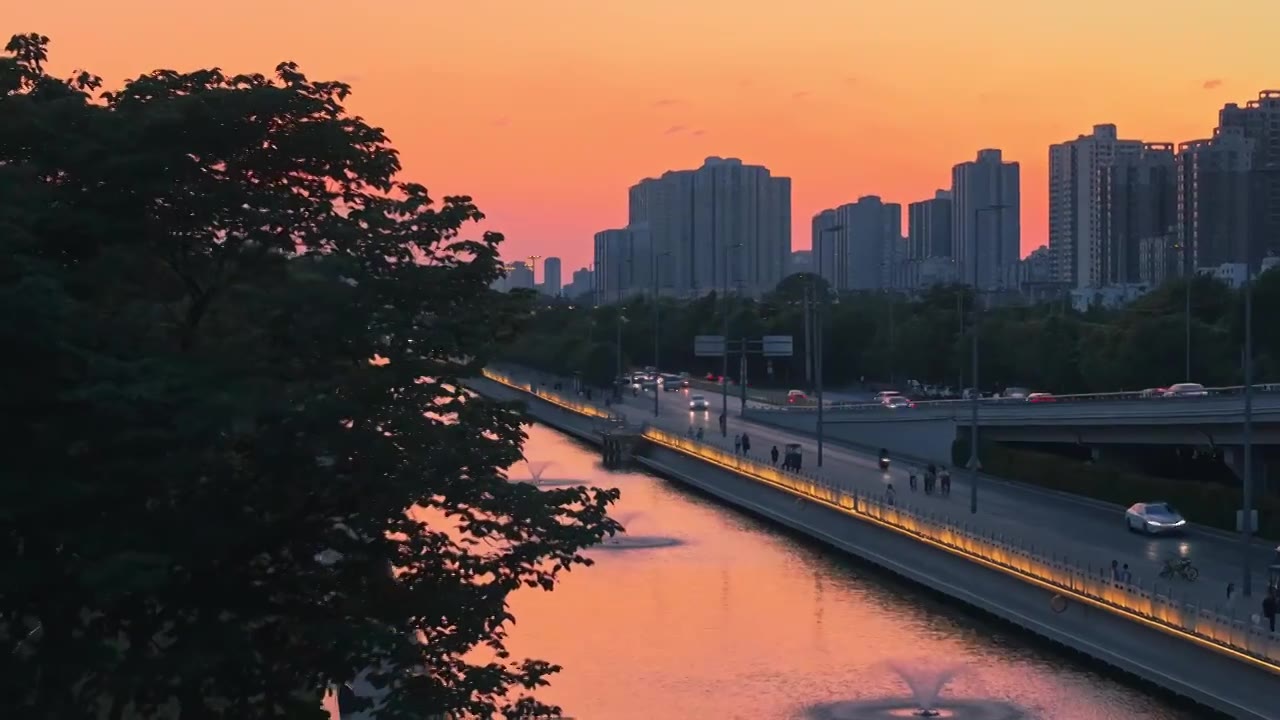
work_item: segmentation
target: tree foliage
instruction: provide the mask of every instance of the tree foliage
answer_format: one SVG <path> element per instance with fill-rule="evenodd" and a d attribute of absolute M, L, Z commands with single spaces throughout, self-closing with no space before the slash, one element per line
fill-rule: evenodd
<path fill-rule="evenodd" d="M 579 551 L 618 527 L 605 514 L 617 491 L 580 488 L 544 492 L 505 480 L 502 470 L 521 457 L 521 417 L 513 408 L 467 397 L 460 385 L 529 314 L 518 299 L 496 298 L 487 288 L 500 273 L 497 233 L 469 241 L 461 232 L 483 215 L 465 195 L 435 202 L 421 185 L 398 180 L 400 162 L 383 131 L 344 111 L 347 84 L 309 80 L 293 63 L 280 64 L 272 76 L 157 70 L 95 97 L 101 81 L 86 73 L 60 80 L 47 72 L 47 37 L 15 36 L 0 59 L 0 335 L 9 364 L 0 385 L 8 460 L 0 480 L 0 635 L 7 659 L 0 677 L 0 716 L 18 718 L 317 718 L 325 690 L 363 676 L 388 692 L 379 718 L 419 718 L 445 711 L 522 714 L 538 705 L 524 696 L 557 668 L 544 662 L 510 660 L 504 648 L 508 594 L 520 586 L 551 588 L 559 572 L 586 561 Z"/>
<path fill-rule="evenodd" d="M 1187 284 L 1175 279 L 1124 308 L 1075 311 L 1065 303 L 987 308 L 980 314 L 980 379 L 983 385 L 1026 386 L 1055 393 L 1137 390 L 1186 380 Z M 826 345 L 825 376 L 829 384 L 912 379 L 957 388 L 969 385 L 971 373 L 972 296 L 964 286 L 938 286 L 913 297 L 891 293 L 842 293 L 825 310 Z M 811 276 L 793 275 L 758 301 L 731 297 L 720 303 L 713 295 L 687 302 L 663 299 L 658 332 L 663 367 L 699 373 L 720 372 L 720 360 L 693 356 L 693 336 L 722 334 L 723 313 L 729 312 L 729 338 L 756 338 L 765 334 L 793 335 L 795 354 L 790 360 L 750 358 L 749 381 L 764 385 L 771 365 L 774 384 L 799 387 L 805 381 L 803 297 Z M 1194 278 L 1191 289 L 1191 380 L 1214 386 L 1240 383 L 1243 336 L 1243 296 L 1214 278 Z M 613 345 L 616 308 L 557 305 L 539 311 L 535 320 L 502 352 L 509 358 L 553 373 L 577 368 L 587 356 L 575 352 L 569 337 Z M 1280 270 L 1264 273 L 1255 285 L 1255 355 L 1258 381 L 1280 381 L 1280 330 L 1264 320 L 1280 310 Z M 654 340 L 651 300 L 639 297 L 623 304 L 622 351 L 627 365 L 652 364 Z"/>

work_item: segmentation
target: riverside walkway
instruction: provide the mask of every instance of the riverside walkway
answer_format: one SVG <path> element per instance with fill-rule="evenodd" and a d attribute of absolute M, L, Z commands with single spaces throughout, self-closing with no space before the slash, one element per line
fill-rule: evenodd
<path fill-rule="evenodd" d="M 1270 548 L 1259 544 L 1251 548 L 1254 595 L 1227 603 L 1227 583 L 1235 583 L 1239 593 L 1241 548 L 1236 538 L 1196 528 L 1181 536 L 1151 537 L 1127 532 L 1122 512 L 1085 501 L 1003 483 L 979 481 L 978 514 L 969 514 L 969 472 L 952 468 L 952 491 L 949 497 L 909 491 L 907 475 L 911 471 L 922 474 L 920 469 L 896 462 L 888 473 L 881 473 L 874 458 L 829 443 L 824 450 L 824 467 L 816 468 L 816 448 L 812 438 L 738 417 L 730 413 L 727 438 L 719 435 L 717 398 L 710 412 L 690 413 L 685 392 L 661 393 L 659 397 L 660 415 L 653 417 L 653 394 L 627 395 L 611 411 L 623 413 L 632 423 L 641 423 L 684 436 L 690 427 L 703 427 L 704 442 L 732 452 L 734 435 L 745 431 L 751 439 L 751 457 L 768 462 L 770 448 L 798 442 L 804 450 L 803 468 L 848 491 L 883 497 L 890 482 L 895 487 L 897 504 L 940 517 L 974 532 L 1012 542 L 1030 552 L 1080 566 L 1096 577 L 1110 577 L 1112 560 L 1122 568 L 1127 564 L 1132 586 L 1137 592 L 1163 596 L 1175 602 L 1192 604 L 1233 619 L 1243 627 L 1256 626 L 1254 615 L 1260 616 L 1266 584 L 1266 567 L 1271 558 Z M 1197 583 L 1158 578 L 1166 558 L 1188 557 L 1201 573 Z M 538 375 L 525 372 L 519 379 L 529 382 L 538 381 Z M 1133 498 L 1137 502 L 1159 498 Z"/>

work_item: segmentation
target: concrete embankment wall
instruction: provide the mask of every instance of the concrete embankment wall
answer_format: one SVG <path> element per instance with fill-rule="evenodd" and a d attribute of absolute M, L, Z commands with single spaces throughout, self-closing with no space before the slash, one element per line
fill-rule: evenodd
<path fill-rule="evenodd" d="M 1167 633 L 1159 628 L 1074 598 L 1056 599 L 1058 590 L 965 558 L 888 527 L 850 517 L 836 508 L 802 499 L 787 490 L 738 473 L 677 450 L 650 443 L 635 461 L 647 468 L 715 496 L 736 507 L 784 525 L 956 600 L 1234 717 L 1253 719 L 1276 718 L 1278 675 L 1205 646 Z M 468 383 L 473 389 L 498 399 L 526 399 L 532 417 L 581 438 L 598 441 L 592 419 L 573 414 L 549 402 L 489 381 Z"/>
<path fill-rule="evenodd" d="M 957 434 L 957 423 L 951 418 L 935 418 L 886 422 L 863 419 L 852 422 L 842 422 L 839 413 L 829 413 L 824 424 L 825 437 L 875 453 L 880 448 L 885 448 L 894 456 L 921 462 L 931 462 L 941 465 L 952 465 L 951 449 Z M 796 412 L 747 409 L 747 418 L 752 421 L 802 433 L 811 436 L 816 435 L 817 414 L 809 411 Z"/>

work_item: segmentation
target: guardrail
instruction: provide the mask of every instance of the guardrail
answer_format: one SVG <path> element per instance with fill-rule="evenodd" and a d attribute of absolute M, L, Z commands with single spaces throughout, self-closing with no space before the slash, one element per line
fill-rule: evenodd
<path fill-rule="evenodd" d="M 1016 407 L 1045 412 L 1066 406 L 1076 406 L 1087 403 L 1139 402 L 1152 404 L 1152 413 L 1164 412 L 1159 408 L 1167 408 L 1169 403 L 1178 403 L 1180 407 L 1191 407 L 1195 404 L 1225 398 L 1243 398 L 1244 385 L 1205 389 L 1205 396 L 1154 396 L 1142 391 L 1063 395 L 1053 395 L 1051 401 L 1031 402 L 1024 398 L 979 398 L 979 407 Z M 949 399 L 945 400 L 912 400 L 913 407 L 909 409 L 890 409 L 878 402 L 824 403 L 824 409 L 829 412 L 890 412 L 899 413 L 923 410 L 939 410 L 951 414 L 967 412 L 973 401 L 969 399 Z M 781 404 L 774 407 L 758 407 L 753 411 L 768 412 L 814 413 L 818 410 L 816 404 Z M 1267 403 L 1280 398 L 1280 384 L 1254 385 L 1254 392 L 1264 397 Z"/>
<path fill-rule="evenodd" d="M 512 388 L 533 394 L 547 401 L 564 409 L 594 418 L 620 423 L 626 423 L 625 416 L 600 407 L 590 403 L 586 403 L 554 392 L 541 389 L 528 382 L 517 380 L 505 374 L 484 368 L 481 373 L 485 378 Z"/>
<path fill-rule="evenodd" d="M 647 426 L 642 435 L 648 440 L 838 510 L 850 516 L 901 532 L 940 548 L 1054 590 L 1064 597 L 1073 597 L 1226 652 L 1280 674 L 1280 635 L 1248 621 L 1222 614 L 1216 609 L 1178 599 L 1174 586 L 1146 588 L 1142 583 L 1124 584 L 1111 580 L 1107 566 L 1084 565 L 1065 557 L 1040 555 L 1033 546 L 1000 535 L 986 534 L 938 515 L 913 509 L 909 506 L 844 488 L 812 473 L 795 473 L 685 437 Z"/>

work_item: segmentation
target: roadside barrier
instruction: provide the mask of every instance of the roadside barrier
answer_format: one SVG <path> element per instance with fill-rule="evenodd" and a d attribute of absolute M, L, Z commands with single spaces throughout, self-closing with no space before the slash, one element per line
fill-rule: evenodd
<path fill-rule="evenodd" d="M 887 497 L 847 488 L 809 471 L 793 472 L 700 441 L 646 425 L 641 434 L 648 441 L 778 488 L 860 519 L 912 536 L 918 540 L 1049 589 L 1062 598 L 1086 602 L 1280 674 L 1280 633 L 1274 633 L 1252 619 L 1221 614 L 1216 608 L 1179 599 L 1172 585 L 1162 589 L 1113 581 L 1106 566 L 1081 565 L 1079 559 L 1044 555 L 1023 541 L 954 522 L 940 514 L 917 510 L 901 502 L 889 502 Z M 506 375 L 486 370 L 483 375 L 491 380 L 537 395 L 552 404 L 592 417 L 617 417 L 601 409 L 516 381 Z"/>

